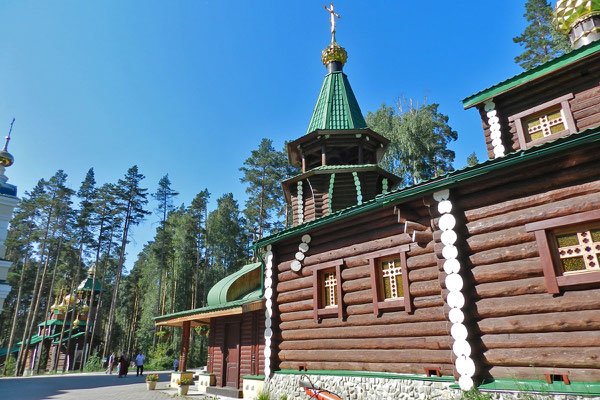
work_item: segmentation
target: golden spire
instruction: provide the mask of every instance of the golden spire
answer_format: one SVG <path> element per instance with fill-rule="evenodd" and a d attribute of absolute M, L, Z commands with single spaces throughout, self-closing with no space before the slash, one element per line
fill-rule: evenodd
<path fill-rule="evenodd" d="M 322 63 L 326 66 L 332 62 L 339 62 L 342 66 L 347 60 L 347 53 L 344 48 L 339 45 L 335 40 L 336 26 L 336 22 L 335 18 L 341 19 L 339 14 L 335 13 L 333 3 L 330 3 L 329 9 L 325 4 L 324 8 L 330 13 L 331 35 L 331 42 L 327 48 L 322 51 Z"/>

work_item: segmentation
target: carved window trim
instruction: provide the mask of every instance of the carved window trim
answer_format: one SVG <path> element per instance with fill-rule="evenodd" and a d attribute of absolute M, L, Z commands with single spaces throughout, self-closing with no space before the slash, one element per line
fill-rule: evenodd
<path fill-rule="evenodd" d="M 375 316 L 379 316 L 382 311 L 389 311 L 404 310 L 409 313 L 413 313 L 412 299 L 410 295 L 410 284 L 407 266 L 407 259 L 406 254 L 410 248 L 409 244 L 393 248 L 371 253 L 367 255 L 369 262 L 370 268 L 373 308 L 373 312 Z M 404 297 L 397 300 L 385 300 L 381 294 L 383 282 L 379 267 L 379 261 L 390 257 L 395 257 L 399 258 L 401 262 L 403 289 Z"/>
<path fill-rule="evenodd" d="M 313 317 L 316 322 L 323 318 L 334 317 L 342 319 L 343 317 L 343 302 L 342 279 L 341 275 L 342 267 L 344 263 L 343 259 L 336 260 L 320 264 L 316 266 L 312 267 L 313 279 Z M 323 290 L 322 289 L 322 280 L 323 274 L 328 272 L 334 272 L 336 275 L 337 283 L 336 287 L 337 295 L 337 307 L 322 307 L 323 300 L 322 297 Z"/>
<path fill-rule="evenodd" d="M 568 94 L 513 115 L 508 118 L 509 122 L 514 121 L 519 141 L 520 148 L 523 150 L 548 141 L 553 140 L 559 137 L 568 135 L 576 132 L 577 130 L 568 101 L 574 97 L 573 93 Z M 540 114 L 559 107 L 563 116 L 563 121 L 566 126 L 566 129 L 560 132 L 528 142 L 526 138 L 524 127 L 524 120 L 529 117 L 533 117 Z"/>
<path fill-rule="evenodd" d="M 594 210 L 531 223 L 525 225 L 526 232 L 534 232 L 543 269 L 547 289 L 548 293 L 555 294 L 560 293 L 561 288 L 568 288 L 597 283 L 600 283 L 600 271 L 583 271 L 573 274 L 563 274 L 555 238 L 554 237 L 555 233 L 561 233 L 567 228 L 587 229 L 591 225 L 600 226 L 600 210 Z"/>

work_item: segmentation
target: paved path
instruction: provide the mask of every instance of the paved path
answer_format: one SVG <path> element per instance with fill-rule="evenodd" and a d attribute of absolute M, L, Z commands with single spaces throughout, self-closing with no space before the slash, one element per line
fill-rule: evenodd
<path fill-rule="evenodd" d="M 144 377 L 138 377 L 130 373 L 127 378 L 120 379 L 115 375 L 106 375 L 102 373 L 91 373 L 87 374 L 76 374 L 13 378 L 0 378 L 0 400 L 39 400 L 43 399 L 74 400 L 165 400 L 171 398 L 167 394 L 156 391 L 147 391 Z M 167 372 L 159 373 L 160 379 L 158 386 L 164 387 L 168 382 L 170 374 Z"/>

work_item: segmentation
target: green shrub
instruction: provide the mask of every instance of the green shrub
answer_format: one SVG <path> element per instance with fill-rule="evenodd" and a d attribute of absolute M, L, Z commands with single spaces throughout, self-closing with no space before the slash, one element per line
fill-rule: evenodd
<path fill-rule="evenodd" d="M 85 372 L 93 372 L 102 371 L 104 370 L 101 359 L 95 351 L 88 359 L 85 364 L 83 368 L 84 373 Z"/>
<path fill-rule="evenodd" d="M 16 365 L 16 361 L 15 359 L 11 354 L 6 361 L 6 376 L 11 376 L 15 373 L 14 372 Z M 0 371 L 4 371 L 4 367 L 2 367 L 2 369 Z"/>
<path fill-rule="evenodd" d="M 489 394 L 479 392 L 477 389 L 474 388 L 468 391 L 463 391 L 462 398 L 464 400 L 491 400 L 492 396 Z"/>
<path fill-rule="evenodd" d="M 256 400 L 270 400 L 270 396 L 268 392 L 266 391 L 262 391 L 256 398 Z"/>
<path fill-rule="evenodd" d="M 150 370 L 159 370 L 172 369 L 173 365 L 173 357 L 169 356 L 169 348 L 167 343 L 162 342 L 157 344 L 155 351 L 151 354 L 149 364 L 148 362 L 147 369 Z"/>

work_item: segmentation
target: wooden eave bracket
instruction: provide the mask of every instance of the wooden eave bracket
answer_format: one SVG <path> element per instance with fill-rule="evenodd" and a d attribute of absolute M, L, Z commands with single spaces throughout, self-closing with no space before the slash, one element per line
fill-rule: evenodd
<path fill-rule="evenodd" d="M 406 207 L 394 206 L 394 212 L 398 217 L 398 223 L 404 224 L 404 233 L 411 235 L 411 241 L 417 243 L 429 243 L 433 239 L 433 235 L 431 231 L 428 231 L 428 227 L 419 223 L 415 222 L 419 217 L 414 211 Z"/>

